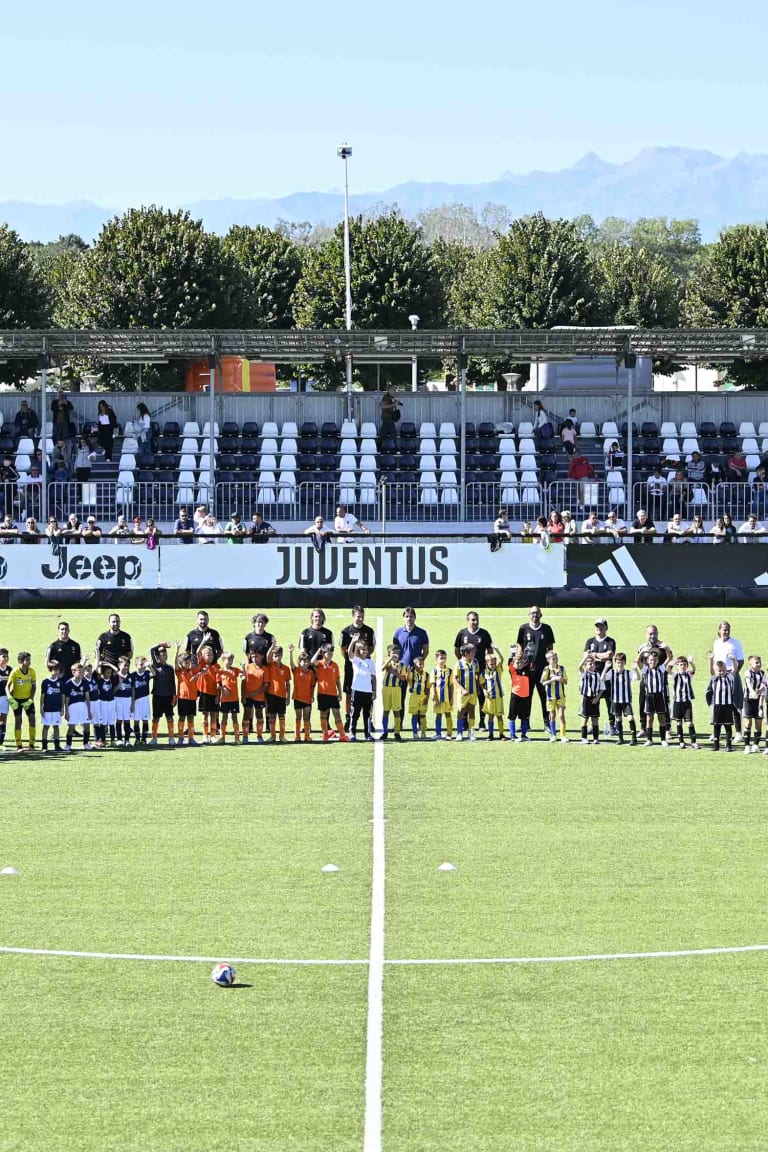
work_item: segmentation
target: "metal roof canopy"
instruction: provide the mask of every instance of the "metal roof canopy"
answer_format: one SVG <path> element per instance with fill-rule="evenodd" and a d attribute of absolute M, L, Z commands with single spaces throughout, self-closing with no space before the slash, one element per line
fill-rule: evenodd
<path fill-rule="evenodd" d="M 613 357 L 618 363 L 631 354 L 686 363 L 768 359 L 768 329 L 626 329 L 610 328 L 503 330 L 459 329 L 449 330 L 261 330 L 0 330 L 0 359 L 49 358 L 59 362 L 77 358 L 134 363 L 176 359 L 203 359 L 212 354 L 291 364 L 343 359 L 349 353 L 358 362 L 384 363 L 402 361 L 404 357 L 440 360 L 464 355 L 522 362 L 564 360 L 580 357 Z"/>

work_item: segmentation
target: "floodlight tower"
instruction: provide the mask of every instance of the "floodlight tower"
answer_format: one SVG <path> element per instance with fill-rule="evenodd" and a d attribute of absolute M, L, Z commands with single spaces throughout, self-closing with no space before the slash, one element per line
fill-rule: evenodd
<path fill-rule="evenodd" d="M 352 147 L 345 142 L 337 147 L 337 154 L 344 164 L 344 260 L 345 282 L 345 323 L 346 331 L 350 333 L 352 326 L 351 270 L 350 255 L 349 206 L 348 177 L 348 161 L 352 154 Z M 346 384 L 348 417 L 351 418 L 352 394 L 352 359 L 351 350 L 347 349 L 346 358 Z"/>

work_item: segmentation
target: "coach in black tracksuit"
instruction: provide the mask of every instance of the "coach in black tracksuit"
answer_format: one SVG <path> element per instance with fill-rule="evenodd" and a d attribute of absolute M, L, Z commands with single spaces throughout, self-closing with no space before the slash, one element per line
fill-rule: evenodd
<path fill-rule="evenodd" d="M 555 637 L 550 625 L 541 622 L 542 610 L 534 605 L 529 611 L 529 623 L 520 626 L 517 636 L 517 644 L 523 652 L 526 662 L 530 668 L 530 676 L 531 686 L 535 688 L 539 696 L 545 730 L 548 731 L 549 719 L 546 704 L 546 692 L 540 682 L 543 671 L 546 666 L 546 653 L 555 647 Z"/>
<path fill-rule="evenodd" d="M 197 616 L 197 628 L 189 632 L 186 638 L 184 651 L 190 654 L 193 658 L 197 656 L 199 649 L 204 646 L 209 646 L 213 651 L 213 659 L 216 663 L 223 653 L 223 642 L 218 631 L 210 627 L 208 612 L 200 611 Z"/>

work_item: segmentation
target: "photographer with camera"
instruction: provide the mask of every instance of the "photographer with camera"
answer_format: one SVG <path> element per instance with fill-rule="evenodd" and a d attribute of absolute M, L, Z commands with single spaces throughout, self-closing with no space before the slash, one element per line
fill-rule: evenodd
<path fill-rule="evenodd" d="M 553 630 L 548 624 L 542 623 L 542 610 L 534 604 L 529 611 L 529 623 L 521 625 L 518 631 L 516 642 L 523 654 L 526 666 L 530 669 L 531 688 L 535 687 L 540 701 L 545 732 L 549 730 L 545 688 L 540 683 L 542 674 L 547 664 L 547 652 L 555 647 L 555 638 Z"/>

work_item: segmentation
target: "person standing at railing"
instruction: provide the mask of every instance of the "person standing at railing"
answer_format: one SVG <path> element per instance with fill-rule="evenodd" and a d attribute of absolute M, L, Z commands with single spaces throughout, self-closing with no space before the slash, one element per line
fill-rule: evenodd
<path fill-rule="evenodd" d="M 105 455 L 105 460 L 112 461 L 114 436 L 117 425 L 117 419 L 114 411 L 105 400 L 100 400 L 97 409 L 97 440 Z"/>

